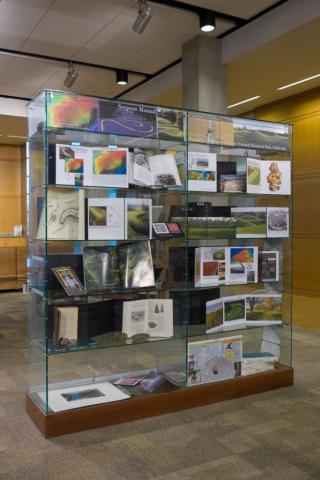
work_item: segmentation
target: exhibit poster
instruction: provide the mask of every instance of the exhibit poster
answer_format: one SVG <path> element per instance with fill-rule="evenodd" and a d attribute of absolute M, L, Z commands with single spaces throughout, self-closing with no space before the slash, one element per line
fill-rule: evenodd
<path fill-rule="evenodd" d="M 233 130 L 233 145 L 237 147 L 263 150 L 290 151 L 290 137 L 289 126 L 281 123 L 276 123 L 244 118 L 232 118 Z M 222 140 L 222 144 L 228 144 L 228 141 Z"/>
<path fill-rule="evenodd" d="M 185 113 L 182 111 L 160 108 L 157 108 L 157 131 L 159 140 L 179 141 L 184 142 L 184 123 Z"/>
<path fill-rule="evenodd" d="M 208 383 L 241 376 L 242 348 L 242 336 L 229 337 L 205 341 L 195 342 L 188 343 L 188 385 L 190 386 Z"/>
<path fill-rule="evenodd" d="M 156 138 L 157 134 L 157 112 L 155 107 L 146 105 L 129 104 L 107 101 L 100 101 L 100 128 L 103 133 L 135 137 Z"/>
<path fill-rule="evenodd" d="M 188 139 L 189 143 L 191 142 L 209 144 L 215 143 L 219 143 L 219 122 L 217 117 L 209 116 L 202 116 L 199 114 L 188 114 Z"/>
<path fill-rule="evenodd" d="M 99 101 L 95 98 L 61 92 L 56 92 L 52 91 L 47 93 L 47 127 L 60 128 L 82 129 L 90 131 L 99 131 Z"/>

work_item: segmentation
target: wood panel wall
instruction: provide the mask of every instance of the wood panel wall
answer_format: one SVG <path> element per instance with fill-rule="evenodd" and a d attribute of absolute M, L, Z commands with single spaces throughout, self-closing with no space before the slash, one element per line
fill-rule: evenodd
<path fill-rule="evenodd" d="M 294 255 L 293 270 L 294 316 L 295 324 L 320 328 L 319 312 L 320 282 L 320 88 L 317 88 L 256 109 L 252 112 L 256 118 L 290 123 L 294 126 L 293 133 L 293 249 Z"/>
<path fill-rule="evenodd" d="M 12 235 L 14 226 L 19 224 L 26 225 L 26 174 L 25 147 L 18 145 L 0 145 L 0 234 L 5 234 Z M 26 278 L 26 242 L 24 238 L 0 238 L 0 290 L 4 289 L 21 288 Z"/>

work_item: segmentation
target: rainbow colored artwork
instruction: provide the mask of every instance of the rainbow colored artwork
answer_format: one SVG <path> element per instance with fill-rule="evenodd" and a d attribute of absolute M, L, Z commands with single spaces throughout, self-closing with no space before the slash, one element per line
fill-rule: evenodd
<path fill-rule="evenodd" d="M 87 129 L 93 131 L 98 131 L 98 120 L 99 102 L 95 99 L 55 92 L 51 92 L 48 98 L 47 115 L 49 127 L 75 127 Z"/>
<path fill-rule="evenodd" d="M 75 173 L 80 174 L 84 173 L 84 164 L 83 159 L 73 158 L 67 158 L 69 159 L 65 159 L 65 172 L 68 173 Z"/>
<path fill-rule="evenodd" d="M 93 159 L 93 173 L 98 175 L 103 174 L 123 175 L 127 173 L 126 158 L 127 151 L 118 149 L 120 150 L 113 149 L 108 150 L 98 150 L 94 152 Z"/>

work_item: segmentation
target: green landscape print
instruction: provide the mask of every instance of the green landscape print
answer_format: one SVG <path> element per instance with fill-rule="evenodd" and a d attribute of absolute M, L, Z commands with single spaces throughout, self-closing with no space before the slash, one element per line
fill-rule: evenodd
<path fill-rule="evenodd" d="M 184 141 L 184 116 L 183 112 L 176 111 L 172 110 L 159 110 L 157 114 L 157 120 L 158 136 L 160 139 L 178 141 Z"/>
<path fill-rule="evenodd" d="M 222 301 L 220 302 L 216 302 L 211 305 L 210 306 L 210 302 L 207 303 L 206 312 L 206 329 L 207 331 L 219 326 L 223 324 L 223 303 Z"/>
<path fill-rule="evenodd" d="M 233 212 L 232 214 L 236 219 L 237 223 L 236 230 L 237 236 L 254 236 L 258 235 L 262 237 L 266 235 L 266 211 L 257 212 L 253 211 L 247 211 L 243 212 Z"/>
<path fill-rule="evenodd" d="M 251 164 L 249 164 L 248 167 L 248 183 L 249 185 L 260 186 L 261 184 L 261 170 L 260 166 Z"/>
<path fill-rule="evenodd" d="M 189 238 L 194 239 L 219 239 L 236 238 L 236 221 L 234 218 L 224 217 L 189 217 L 188 222 L 188 232 Z"/>
<path fill-rule="evenodd" d="M 273 125 L 267 122 L 258 122 L 253 120 L 237 118 L 233 120 L 234 130 L 234 144 L 238 146 L 250 148 L 285 151 L 289 151 L 289 145 L 288 126 L 279 124 Z"/>
<path fill-rule="evenodd" d="M 150 220 L 149 205 L 131 203 L 127 205 L 127 238 L 131 240 L 132 239 L 144 239 L 149 238 Z"/>
<path fill-rule="evenodd" d="M 281 295 L 277 296 L 254 296 L 246 298 L 246 317 L 247 321 L 254 320 L 268 321 L 277 320 L 282 320 L 282 300 Z"/>
<path fill-rule="evenodd" d="M 236 299 L 238 300 L 230 301 L 225 301 L 224 306 L 225 322 L 231 321 L 244 320 L 245 318 L 245 299 Z"/>

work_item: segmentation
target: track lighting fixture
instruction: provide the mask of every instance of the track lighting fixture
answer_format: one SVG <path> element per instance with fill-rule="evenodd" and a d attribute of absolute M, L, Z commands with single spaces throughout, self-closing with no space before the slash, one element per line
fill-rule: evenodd
<path fill-rule="evenodd" d="M 210 32 L 214 30 L 215 28 L 215 17 L 213 13 L 207 10 L 205 10 L 200 13 L 199 12 L 199 17 L 200 27 L 201 31 L 206 32 Z"/>
<path fill-rule="evenodd" d="M 128 84 L 128 72 L 125 70 L 117 70 L 116 73 L 116 83 L 119 85 L 124 85 Z"/>
<path fill-rule="evenodd" d="M 65 87 L 70 88 L 71 88 L 77 79 L 79 74 L 80 73 L 76 71 L 72 62 L 70 62 L 66 78 L 65 77 L 64 83 Z"/>
<path fill-rule="evenodd" d="M 137 33 L 142 33 L 148 24 L 152 17 L 153 13 L 151 7 L 146 0 L 139 0 L 139 5 L 138 16 L 134 23 L 132 27 L 133 31 Z"/>

